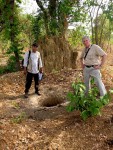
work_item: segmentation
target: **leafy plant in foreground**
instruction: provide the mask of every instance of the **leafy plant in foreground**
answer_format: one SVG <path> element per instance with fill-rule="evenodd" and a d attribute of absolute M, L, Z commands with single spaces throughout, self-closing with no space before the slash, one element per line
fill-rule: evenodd
<path fill-rule="evenodd" d="M 110 93 L 113 93 L 113 91 L 112 90 L 104 96 L 102 97 L 98 96 L 98 89 L 95 87 L 93 87 L 89 92 L 87 96 L 85 93 L 85 87 L 83 83 L 82 82 L 72 83 L 73 92 L 69 92 L 67 96 L 68 99 L 70 103 L 69 103 L 67 107 L 67 111 L 71 112 L 71 111 L 75 110 L 79 110 L 81 113 L 81 117 L 82 117 L 84 121 L 89 117 L 97 115 L 100 115 L 101 113 L 101 109 L 103 106 L 108 104 L 111 98 L 110 95 Z"/>

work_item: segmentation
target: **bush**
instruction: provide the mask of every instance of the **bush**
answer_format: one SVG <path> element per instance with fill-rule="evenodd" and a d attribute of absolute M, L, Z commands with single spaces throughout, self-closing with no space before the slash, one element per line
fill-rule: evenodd
<path fill-rule="evenodd" d="M 6 67 L 4 66 L 0 66 L 0 74 L 4 74 L 6 71 Z"/>
<path fill-rule="evenodd" d="M 85 121 L 88 117 L 98 115 L 102 114 L 101 113 L 101 109 L 103 106 L 108 104 L 110 100 L 110 93 L 106 94 L 105 96 L 101 97 L 98 96 L 98 92 L 97 88 L 94 87 L 90 90 L 88 95 L 85 94 L 85 87 L 83 83 L 82 82 L 72 83 L 73 92 L 69 92 L 67 96 L 67 97 L 70 102 L 67 107 L 67 111 L 79 110 L 81 112 L 81 116 Z M 112 92 L 112 91 L 113 90 L 109 91 Z"/>
<path fill-rule="evenodd" d="M 16 64 L 16 59 L 14 55 L 11 55 L 9 58 L 6 66 L 0 66 L 0 74 L 9 73 L 9 72 L 13 72 L 17 71 Z M 23 59 L 20 55 L 20 60 L 22 60 Z"/>
<path fill-rule="evenodd" d="M 6 67 L 8 72 L 15 72 L 17 70 L 16 67 L 16 60 L 15 56 L 11 55 L 13 56 L 10 56 L 9 61 L 8 59 L 7 67 Z"/>

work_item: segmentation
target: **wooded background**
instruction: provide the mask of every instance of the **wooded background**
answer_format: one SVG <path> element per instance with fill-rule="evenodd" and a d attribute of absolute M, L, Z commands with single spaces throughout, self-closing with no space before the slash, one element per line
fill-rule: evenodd
<path fill-rule="evenodd" d="M 2 56 L 7 56 L 8 60 L 7 62 L 7 66 L 5 67 L 5 71 L 15 71 L 20 70 L 20 60 L 21 60 L 26 48 L 29 49 L 34 41 L 39 44 L 39 50 L 42 56 L 45 70 L 50 72 L 56 70 L 62 69 L 66 67 L 71 68 L 76 68 L 78 62 L 77 61 L 78 50 L 82 50 L 82 44 L 81 40 L 82 36 L 88 34 L 91 38 L 93 43 L 97 44 L 107 51 L 108 49 L 111 50 L 111 46 L 113 43 L 113 5 L 112 0 L 79 0 L 36 0 L 36 4 L 38 7 L 36 14 L 28 14 L 22 13 L 22 9 L 20 6 L 23 0 L 11 0 L 3 1 L 5 0 L 0 0 L 0 49 Z M 74 26 L 74 29 L 68 29 L 69 25 Z M 1 71 L 3 73 L 3 67 Z"/>

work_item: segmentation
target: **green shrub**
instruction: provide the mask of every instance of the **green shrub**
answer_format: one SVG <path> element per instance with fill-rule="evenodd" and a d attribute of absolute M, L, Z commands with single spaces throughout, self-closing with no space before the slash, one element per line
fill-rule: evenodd
<path fill-rule="evenodd" d="M 7 67 L 6 67 L 8 72 L 15 72 L 16 70 L 16 59 L 14 55 L 10 56 L 10 57 L 7 63 Z"/>
<path fill-rule="evenodd" d="M 101 113 L 101 109 L 103 106 L 108 104 L 110 100 L 110 93 L 108 93 L 104 96 L 102 97 L 98 96 L 98 89 L 95 87 L 93 87 L 89 92 L 87 96 L 85 93 L 85 87 L 83 83 L 82 82 L 72 83 L 73 92 L 69 92 L 67 96 L 68 99 L 70 103 L 69 103 L 67 107 L 67 111 L 79 110 L 81 112 L 81 116 L 85 121 L 88 117 L 98 115 L 102 114 Z M 112 91 L 113 90 L 109 91 L 112 92 Z"/>
<path fill-rule="evenodd" d="M 0 74 L 4 74 L 6 71 L 6 67 L 4 66 L 0 66 Z"/>
<path fill-rule="evenodd" d="M 10 56 L 10 58 L 9 58 L 6 66 L 1 66 L 0 69 L 0 74 L 2 74 L 10 72 L 15 72 L 17 70 L 16 67 L 16 60 L 14 56 L 12 56 L 14 55 Z"/>
<path fill-rule="evenodd" d="M 16 62 L 17 64 L 15 56 L 13 55 L 12 54 L 9 58 L 6 66 L 0 66 L 0 74 L 9 73 L 9 72 L 13 72 L 17 71 Z M 22 60 L 23 59 L 20 55 L 20 60 Z"/>

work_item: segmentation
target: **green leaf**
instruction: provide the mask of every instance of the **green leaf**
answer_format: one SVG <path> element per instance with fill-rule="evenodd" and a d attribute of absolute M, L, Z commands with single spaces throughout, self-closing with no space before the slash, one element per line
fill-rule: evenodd
<path fill-rule="evenodd" d="M 67 94 L 67 98 L 71 99 L 74 95 L 72 92 L 70 92 Z"/>
<path fill-rule="evenodd" d="M 91 105 L 94 107 L 96 107 L 100 108 L 104 105 L 103 104 L 100 100 L 96 100 L 92 102 L 91 101 Z"/>
<path fill-rule="evenodd" d="M 86 120 L 90 115 L 90 113 L 86 110 L 84 110 L 81 114 L 82 117 L 85 122 Z"/>
<path fill-rule="evenodd" d="M 85 86 L 82 82 L 80 85 L 81 88 L 85 90 Z"/>
<path fill-rule="evenodd" d="M 98 108 L 92 107 L 91 109 L 90 107 L 91 114 L 92 116 L 99 115 L 100 115 L 100 109 Z"/>
<path fill-rule="evenodd" d="M 113 93 L 113 89 L 110 89 L 109 91 L 112 95 Z"/>
<path fill-rule="evenodd" d="M 68 112 L 72 112 L 75 108 L 74 106 L 68 105 L 66 108 L 66 109 Z"/>
<path fill-rule="evenodd" d="M 106 105 L 109 103 L 109 99 L 103 99 L 102 102 L 105 106 Z"/>

